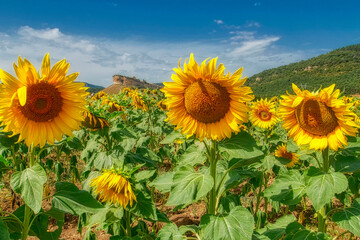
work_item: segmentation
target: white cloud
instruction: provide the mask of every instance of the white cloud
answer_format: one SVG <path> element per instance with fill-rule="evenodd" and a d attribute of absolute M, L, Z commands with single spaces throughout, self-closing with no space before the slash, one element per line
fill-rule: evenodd
<path fill-rule="evenodd" d="M 250 76 L 263 70 L 303 59 L 314 55 L 307 52 L 283 50 L 276 44 L 280 36 L 261 36 L 255 32 L 239 31 L 234 31 L 222 37 L 216 36 L 208 41 L 176 42 L 157 42 L 140 40 L 124 39 L 117 40 L 104 38 L 96 38 L 87 36 L 69 35 L 62 32 L 57 28 L 35 29 L 28 26 L 22 26 L 15 32 L 0 32 L 0 68 L 14 75 L 12 64 L 19 55 L 28 59 L 39 69 L 43 56 L 49 51 L 52 65 L 65 57 L 70 64 L 69 73 L 80 72 L 78 80 L 100 85 L 107 86 L 112 83 L 112 75 L 117 74 L 132 76 L 152 82 L 171 81 L 172 68 L 177 67 L 180 56 L 183 62 L 193 52 L 198 63 L 209 57 L 219 57 L 219 62 L 224 63 L 227 71 L 233 72 L 243 65 L 244 74 Z"/>
<path fill-rule="evenodd" d="M 267 38 L 250 40 L 242 42 L 240 47 L 236 47 L 236 48 L 232 50 L 230 54 L 234 56 L 244 56 L 253 55 L 261 53 L 263 53 L 267 48 L 269 46 L 280 39 L 280 37 L 265 37 Z"/>
<path fill-rule="evenodd" d="M 247 22 L 246 27 L 255 27 L 259 28 L 261 25 L 259 22 L 253 21 L 249 21 L 251 22 Z"/>
<path fill-rule="evenodd" d="M 219 20 L 215 19 L 214 22 L 220 25 L 225 23 L 222 21 L 224 20 Z"/>
<path fill-rule="evenodd" d="M 37 38 L 47 40 L 54 40 L 59 39 L 62 35 L 59 29 L 57 28 L 49 29 L 51 28 L 37 30 L 32 28 L 28 26 L 24 26 L 19 28 L 18 34 L 24 37 L 29 38 Z"/>

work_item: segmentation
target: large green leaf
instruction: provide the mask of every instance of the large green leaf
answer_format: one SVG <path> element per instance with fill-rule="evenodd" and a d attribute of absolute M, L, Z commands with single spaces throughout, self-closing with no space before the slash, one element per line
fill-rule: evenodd
<path fill-rule="evenodd" d="M 285 233 L 285 230 L 289 223 L 296 221 L 296 218 L 292 215 L 291 214 L 289 215 L 283 216 L 278 219 L 277 220 L 275 223 L 270 223 L 268 224 L 263 228 L 257 231 L 260 235 L 261 234 L 258 238 L 262 239 L 263 235 L 265 239 L 277 240 L 281 238 Z"/>
<path fill-rule="evenodd" d="M 183 166 L 178 169 L 175 173 L 173 179 L 173 183 L 167 203 L 168 206 L 177 205 L 182 205 L 182 204 L 186 205 L 190 204 L 199 200 L 203 197 L 212 189 L 214 182 L 212 177 L 205 171 L 201 172 L 197 172 L 190 166 Z"/>
<path fill-rule="evenodd" d="M 10 238 L 10 234 L 7 227 L 4 223 L 0 217 L 0 239 L 5 240 L 9 240 Z"/>
<path fill-rule="evenodd" d="M 352 172 L 359 171 L 360 169 L 360 158 L 359 158 L 355 156 L 351 156 L 337 155 L 334 163 L 335 167 L 335 170 L 338 172 Z"/>
<path fill-rule="evenodd" d="M 237 240 L 241 239 L 243 240 L 252 239 L 252 237 L 254 226 L 254 220 L 252 215 L 245 207 L 237 206 L 230 211 L 230 213 L 216 216 L 216 215 L 207 214 L 202 216 L 200 225 L 201 231 L 201 236 L 205 239 L 230 240 Z"/>
<path fill-rule="evenodd" d="M 263 155 L 263 152 L 257 147 L 255 139 L 248 133 L 244 131 L 242 131 L 236 135 L 232 135 L 231 139 L 226 139 L 223 141 L 219 143 L 219 150 L 222 152 L 227 152 L 230 156 L 232 158 L 237 158 L 246 159 L 255 158 L 259 157 Z"/>
<path fill-rule="evenodd" d="M 157 215 L 155 203 L 152 200 L 148 193 L 146 193 L 146 189 L 145 191 L 139 191 L 135 192 L 136 197 L 137 201 L 135 205 L 131 210 L 131 212 L 138 216 L 155 221 L 157 221 L 158 220 Z"/>
<path fill-rule="evenodd" d="M 287 205 L 294 205 L 300 202 L 302 198 L 306 191 L 305 179 L 298 170 L 290 170 L 283 173 L 278 176 L 275 180 L 270 187 L 266 188 L 264 192 L 264 196 L 273 200 L 283 203 Z"/>
<path fill-rule="evenodd" d="M 36 235 L 40 240 L 58 240 L 61 234 L 64 222 L 64 218 L 65 214 L 62 212 L 56 209 L 53 208 L 43 214 L 39 215 L 34 221 L 31 227 L 31 229 Z M 49 227 L 50 217 L 56 220 L 57 222 L 57 228 L 53 231 L 49 231 L 48 229 Z"/>
<path fill-rule="evenodd" d="M 326 173 L 321 171 L 321 170 L 314 167 L 311 167 L 307 173 L 306 180 L 306 192 L 312 204 L 316 211 L 320 210 L 323 206 L 331 201 L 335 194 L 341 193 L 347 189 L 348 183 L 347 179 L 345 175 L 339 172 L 330 172 Z"/>
<path fill-rule="evenodd" d="M 333 216 L 333 221 L 335 222 L 341 227 L 351 232 L 359 237 L 360 237 L 360 198 L 356 198 L 358 199 L 355 199 L 353 205 L 350 207 L 344 209 L 343 211 L 335 213 Z"/>
<path fill-rule="evenodd" d="M 202 164 L 205 162 L 206 158 L 205 154 L 204 156 L 205 147 L 204 143 L 196 142 L 196 143 L 187 148 L 185 152 L 181 156 L 178 161 L 179 165 L 189 165 L 193 166 L 198 164 Z"/>
<path fill-rule="evenodd" d="M 165 173 L 156 177 L 149 185 L 154 187 L 163 194 L 171 191 L 171 189 L 173 182 L 174 172 L 165 172 Z"/>
<path fill-rule="evenodd" d="M 98 154 L 97 152 L 94 158 L 94 165 L 96 169 L 100 170 L 105 169 L 110 169 L 113 164 L 113 156 L 111 155 L 109 155 L 105 152 L 99 152 Z"/>
<path fill-rule="evenodd" d="M 153 170 L 143 170 L 138 172 L 134 174 L 134 177 L 137 182 L 149 180 L 154 175 L 156 171 L 156 169 L 151 169 Z"/>
<path fill-rule="evenodd" d="M 73 214 L 74 215 L 80 215 L 83 213 L 95 213 L 104 207 L 95 199 L 93 197 L 88 191 L 80 190 L 73 184 L 65 182 L 60 182 L 55 184 L 56 191 L 53 197 L 52 203 L 54 208 L 56 208 L 64 212 Z"/>
<path fill-rule="evenodd" d="M 11 181 L 10 183 L 11 187 L 16 193 L 21 194 L 22 198 L 29 207 L 36 213 L 40 212 L 42 202 L 43 192 L 43 185 L 47 182 L 47 178 L 45 170 L 39 165 L 35 165 L 34 167 L 28 168 L 23 171 L 15 172 L 11 177 Z"/>
<path fill-rule="evenodd" d="M 157 240 L 182 240 L 186 239 L 179 231 L 179 230 L 176 225 L 172 223 L 167 223 L 158 233 L 158 235 Z"/>

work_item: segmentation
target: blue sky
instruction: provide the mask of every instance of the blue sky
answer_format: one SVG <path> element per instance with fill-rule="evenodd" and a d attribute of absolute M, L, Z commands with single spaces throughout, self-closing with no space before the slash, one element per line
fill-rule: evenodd
<path fill-rule="evenodd" d="M 117 1 L 113 0 L 93 1 L 21 1 L 1 0 L 0 17 L 0 68 L 13 73 L 12 64 L 19 55 L 28 59 L 38 68 L 42 58 L 48 51 L 53 63 L 65 57 L 71 64 L 70 72 L 79 72 L 79 80 L 104 86 L 110 85 L 114 74 L 133 76 L 152 82 L 170 81 L 173 67 L 177 67 L 179 58 L 185 59 L 192 51 L 197 61 L 201 61 L 208 57 L 219 57 L 219 62 L 223 62 L 228 71 L 233 72 L 240 67 L 244 67 L 244 74 L 250 76 L 266 69 L 310 58 L 344 46 L 360 43 L 360 1 L 307 1 L 278 1 L 274 0 L 216 1 Z"/>

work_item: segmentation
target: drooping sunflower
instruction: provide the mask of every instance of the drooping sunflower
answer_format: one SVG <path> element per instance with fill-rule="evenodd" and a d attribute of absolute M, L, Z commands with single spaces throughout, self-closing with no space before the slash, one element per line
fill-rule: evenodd
<path fill-rule="evenodd" d="M 141 109 L 146 112 L 147 110 L 148 112 L 148 108 L 145 102 L 142 97 L 137 93 L 139 92 L 133 92 L 131 98 L 132 96 L 132 104 L 135 108 L 136 109 Z"/>
<path fill-rule="evenodd" d="M 164 82 L 165 87 L 161 89 L 165 94 L 166 99 L 165 103 L 170 110 L 167 114 L 169 122 L 177 126 L 176 129 L 182 129 L 182 133 L 189 137 L 194 134 L 201 140 L 206 139 L 221 140 L 227 137 L 230 138 L 232 132 L 240 132 L 239 124 L 249 121 L 247 113 L 250 108 L 245 104 L 254 98 L 251 88 L 241 86 L 246 82 L 246 77 L 241 79 L 242 68 L 238 69 L 233 75 L 228 74 L 224 74 L 225 68 L 221 63 L 216 69 L 217 58 L 212 59 L 207 63 L 207 59 L 199 66 L 191 53 L 188 64 L 186 59 L 182 70 L 179 60 L 179 68 L 174 68 L 175 74 L 171 75 L 174 82 Z"/>
<path fill-rule="evenodd" d="M 17 78 L 6 72 L 0 69 L 0 78 L 3 84 L 0 93 L 0 120 L 5 127 L 3 131 L 11 131 L 13 135 L 20 134 L 19 141 L 25 140 L 26 145 L 37 145 L 44 146 L 46 142 L 53 144 L 55 140 L 61 141 L 63 134 L 72 135 L 72 131 L 80 127 L 86 102 L 85 97 L 87 93 L 83 83 L 73 81 L 78 77 L 78 73 L 74 73 L 66 76 L 69 66 L 65 59 L 58 62 L 50 69 L 50 63 L 49 54 L 46 54 L 42 62 L 41 70 L 39 74 L 31 63 L 26 59 L 18 58 L 18 66 L 14 62 L 14 67 Z"/>
<path fill-rule="evenodd" d="M 122 174 L 114 170 L 104 170 L 101 175 L 91 180 L 91 186 L 94 190 L 95 193 L 99 195 L 100 201 L 107 202 L 121 206 L 126 209 L 128 203 L 132 207 L 134 201 L 137 201 L 130 182 L 128 178 Z"/>
<path fill-rule="evenodd" d="M 109 102 L 108 105 L 109 105 L 108 112 L 112 113 L 113 112 L 124 111 L 124 107 L 115 102 Z"/>
<path fill-rule="evenodd" d="M 164 100 L 160 100 L 157 104 L 158 108 L 162 109 L 160 110 L 167 111 L 168 110 L 167 106 L 164 102 Z"/>
<path fill-rule="evenodd" d="M 103 129 L 110 126 L 109 122 L 104 118 L 97 116 L 94 114 L 88 111 L 83 111 L 84 121 L 82 121 L 82 125 L 87 128 L 94 131 L 97 130 Z"/>
<path fill-rule="evenodd" d="M 92 98 L 92 100 L 97 100 L 107 96 L 105 92 L 101 91 L 97 92 Z"/>
<path fill-rule="evenodd" d="M 276 114 L 275 103 L 272 103 L 267 100 L 259 99 L 261 100 L 256 101 L 251 108 L 251 111 L 249 112 L 250 118 L 251 123 L 254 125 L 264 129 L 269 129 L 273 127 L 279 120 L 279 119 Z"/>
<path fill-rule="evenodd" d="M 297 153 L 288 152 L 287 149 L 287 145 L 285 144 L 281 144 L 283 145 L 280 145 L 276 148 L 275 153 L 274 153 L 276 157 L 281 157 L 286 159 L 290 161 L 290 162 L 286 164 L 286 167 L 290 167 L 291 168 L 295 166 L 299 161 L 299 155 L 295 154 Z"/>
<path fill-rule="evenodd" d="M 343 100 L 338 98 L 340 93 L 338 89 L 334 91 L 335 84 L 321 90 L 314 92 L 310 92 L 306 90 L 302 91 L 294 84 L 292 86 L 296 95 L 283 95 L 278 111 L 278 115 L 283 119 L 283 127 L 288 131 L 288 135 L 299 145 L 309 145 L 309 149 L 324 150 L 327 146 L 336 151 L 341 148 L 347 145 L 347 137 L 344 135 L 355 136 L 358 131 L 359 125 L 355 123 L 353 115 L 350 109 L 351 104 L 346 104 Z"/>

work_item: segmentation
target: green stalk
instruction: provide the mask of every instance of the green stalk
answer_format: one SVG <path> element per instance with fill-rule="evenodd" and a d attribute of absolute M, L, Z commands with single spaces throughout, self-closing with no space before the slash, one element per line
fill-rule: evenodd
<path fill-rule="evenodd" d="M 259 206 L 261 201 L 260 197 L 261 199 L 261 192 L 262 192 L 261 190 L 263 185 L 264 177 L 264 171 L 263 173 L 262 171 L 261 176 L 259 187 L 259 190 L 257 196 L 256 202 L 256 206 L 255 210 L 254 215 L 255 216 L 259 209 Z"/>
<path fill-rule="evenodd" d="M 216 172 L 217 174 L 216 167 L 217 163 L 216 148 L 216 141 L 212 139 L 211 146 L 208 152 L 209 154 L 210 172 L 211 175 L 213 179 L 214 183 L 213 187 L 210 192 L 209 200 L 208 213 L 211 214 L 216 214 L 217 206 L 217 201 L 216 182 Z"/>
<path fill-rule="evenodd" d="M 24 220 L 23 225 L 23 229 L 21 238 L 22 240 L 26 240 L 31 226 L 30 221 L 30 219 L 33 213 L 28 205 L 25 202 Z M 35 149 L 33 145 L 31 145 L 29 149 L 29 158 L 28 156 L 29 162 L 29 166 L 30 168 L 35 165 Z"/>
<path fill-rule="evenodd" d="M 126 223 L 126 236 L 130 238 L 131 238 L 131 228 L 130 223 L 131 219 L 130 212 L 126 210 L 123 211 L 125 211 Z"/>
<path fill-rule="evenodd" d="M 326 219 L 326 209 L 327 205 L 325 205 L 318 211 L 317 216 L 318 214 L 318 231 L 321 232 L 326 233 L 327 228 Z M 322 169 L 326 174 L 328 172 L 330 167 L 329 162 L 329 149 L 328 147 L 322 151 L 323 162 Z"/>

